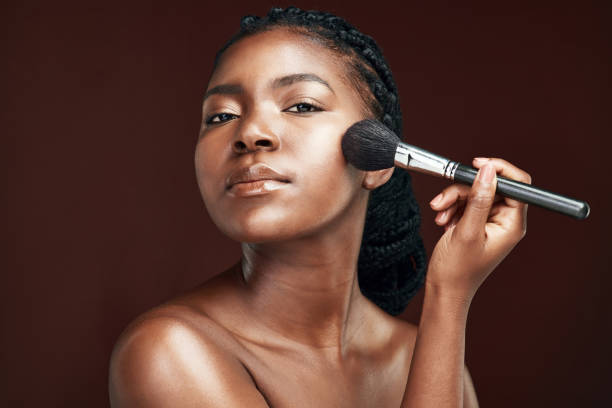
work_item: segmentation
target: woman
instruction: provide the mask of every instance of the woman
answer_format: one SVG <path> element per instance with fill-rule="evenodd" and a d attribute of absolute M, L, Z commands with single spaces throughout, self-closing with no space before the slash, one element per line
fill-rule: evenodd
<path fill-rule="evenodd" d="M 330 14 L 292 9 L 272 9 L 265 18 L 245 17 L 240 32 L 218 54 L 203 104 L 203 121 L 195 155 L 196 172 L 201 195 L 212 219 L 224 234 L 242 243 L 243 261 L 201 286 L 142 315 L 125 330 L 114 349 L 110 372 L 110 394 L 113 407 L 182 407 L 415 407 L 478 406 L 475 392 L 464 362 L 464 335 L 469 304 L 480 284 L 525 234 L 527 205 L 495 196 L 495 174 L 530 183 L 530 175 L 501 159 L 474 160 L 480 174 L 473 186 L 450 185 L 429 204 L 439 212 L 435 221 L 446 229 L 432 254 L 425 277 L 424 251 L 418 235 L 419 219 L 406 172 L 389 169 L 364 173 L 345 163 L 339 143 L 347 127 L 364 118 L 376 118 L 400 134 L 401 116 L 394 79 L 376 43 L 343 20 Z M 419 328 L 394 317 L 424 281 L 426 289 Z"/>

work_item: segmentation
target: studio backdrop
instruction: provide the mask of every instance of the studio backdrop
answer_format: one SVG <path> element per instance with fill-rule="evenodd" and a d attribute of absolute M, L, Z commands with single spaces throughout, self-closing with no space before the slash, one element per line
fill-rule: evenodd
<path fill-rule="evenodd" d="M 110 354 L 118 335 L 132 319 L 157 304 L 208 279 L 237 261 L 240 247 L 217 231 L 206 213 L 196 184 L 193 158 L 201 117 L 201 106 L 216 50 L 237 30 L 241 15 L 264 15 L 272 5 L 289 6 L 288 2 L 152 2 L 12 1 L 2 5 L 2 179 L 3 233 L 1 281 L 0 407 L 108 407 L 107 377 Z M 610 175 L 611 97 L 610 6 L 578 1 L 566 4 L 489 2 L 473 3 L 303 1 L 294 4 L 304 9 L 323 9 L 342 16 L 378 40 L 390 64 L 399 87 L 407 142 L 467 164 L 476 156 L 504 158 L 531 174 L 534 185 L 585 200 L 591 205 L 591 216 L 582 222 L 530 205 L 527 235 L 486 281 L 473 301 L 467 329 L 466 360 L 482 407 L 569 407 L 602 406 L 610 403 L 610 318 L 611 256 Z M 435 223 L 428 203 L 449 182 L 413 172 L 413 184 L 423 217 L 421 230 L 429 256 L 442 231 Z M 423 295 L 419 292 L 402 317 L 417 324 Z"/>

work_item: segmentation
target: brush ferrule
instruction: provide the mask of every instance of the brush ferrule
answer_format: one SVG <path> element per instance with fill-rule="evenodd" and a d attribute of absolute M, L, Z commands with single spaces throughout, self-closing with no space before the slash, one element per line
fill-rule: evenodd
<path fill-rule="evenodd" d="M 396 150 L 395 159 L 395 165 L 401 167 L 414 170 L 420 172 L 445 177 L 443 178 L 454 179 L 454 173 L 459 163 L 450 160 L 441 156 L 437 155 L 415 146 L 400 142 Z"/>

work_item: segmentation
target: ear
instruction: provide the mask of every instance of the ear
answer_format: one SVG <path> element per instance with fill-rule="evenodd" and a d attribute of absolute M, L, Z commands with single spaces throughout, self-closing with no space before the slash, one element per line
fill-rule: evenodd
<path fill-rule="evenodd" d="M 384 184 L 389 180 L 393 173 L 395 167 L 391 167 L 391 168 L 373 171 L 364 171 L 364 177 L 362 182 L 362 186 L 368 190 L 372 190 Z"/>

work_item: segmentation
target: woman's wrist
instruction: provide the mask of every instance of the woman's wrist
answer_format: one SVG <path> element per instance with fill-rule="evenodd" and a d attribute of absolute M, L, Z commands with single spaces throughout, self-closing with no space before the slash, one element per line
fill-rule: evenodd
<path fill-rule="evenodd" d="M 460 288 L 452 288 L 440 286 L 426 281 L 425 286 L 425 292 L 423 310 L 434 311 L 438 311 L 448 316 L 467 317 L 467 316 L 475 291 L 471 291 Z"/>

